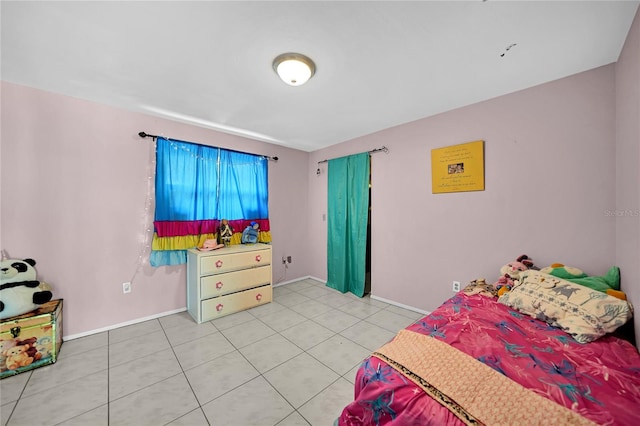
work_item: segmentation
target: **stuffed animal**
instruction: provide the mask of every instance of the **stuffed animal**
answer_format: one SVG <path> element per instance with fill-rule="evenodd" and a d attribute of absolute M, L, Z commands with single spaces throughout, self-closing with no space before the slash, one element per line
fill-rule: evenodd
<path fill-rule="evenodd" d="M 497 291 L 494 285 L 487 283 L 484 278 L 478 278 L 472 281 L 462 290 L 465 294 L 470 295 L 480 294 L 491 297 L 497 297 Z"/>
<path fill-rule="evenodd" d="M 241 242 L 244 244 L 254 244 L 258 242 L 259 234 L 259 224 L 253 220 L 250 225 L 246 227 L 242 234 Z"/>
<path fill-rule="evenodd" d="M 579 269 L 574 267 L 566 266 L 560 263 L 554 263 L 547 267 L 541 269 L 541 272 L 561 278 L 567 280 L 588 277 L 583 271 Z"/>
<path fill-rule="evenodd" d="M 2 259 L 0 262 L 0 319 L 16 316 L 35 310 L 41 305 L 51 300 L 53 295 L 48 285 L 36 280 L 36 271 L 34 267 L 36 263 L 33 259 Z"/>
<path fill-rule="evenodd" d="M 519 281 L 521 272 L 535 268 L 533 263 L 527 255 L 521 255 L 517 260 L 508 263 L 500 268 L 501 275 L 498 280 L 494 284 L 495 289 L 498 291 L 498 297 L 510 290 Z"/>
<path fill-rule="evenodd" d="M 606 275 L 600 276 L 589 276 L 580 269 L 559 263 L 555 263 L 540 270 L 543 272 L 568 281 L 588 287 L 594 290 L 599 291 L 626 300 L 626 295 L 620 291 L 620 272 L 618 267 L 614 266 L 610 268 Z"/>

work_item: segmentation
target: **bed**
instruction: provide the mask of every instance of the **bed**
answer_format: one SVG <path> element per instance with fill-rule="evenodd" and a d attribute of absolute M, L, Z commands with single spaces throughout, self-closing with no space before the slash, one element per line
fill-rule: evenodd
<path fill-rule="evenodd" d="M 530 271 L 507 293 L 498 298 L 492 286 L 474 281 L 431 313 L 398 333 L 394 339 L 377 350 L 360 365 L 355 378 L 355 397 L 335 421 L 336 425 L 504 425 L 564 425 L 571 424 L 640 425 L 640 356 L 634 344 L 615 334 L 631 324 L 632 306 L 624 300 L 536 271 Z"/>

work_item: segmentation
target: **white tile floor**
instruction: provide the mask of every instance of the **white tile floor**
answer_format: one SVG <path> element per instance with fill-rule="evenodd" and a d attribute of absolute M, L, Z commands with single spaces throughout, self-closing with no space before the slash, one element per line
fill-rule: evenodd
<path fill-rule="evenodd" d="M 374 300 L 340 293 L 315 280 L 308 279 L 274 288 L 274 302 L 198 325 L 185 312 L 62 343 L 58 363 L 0 380 L 2 425 L 78 425 L 87 426 L 130 425 L 134 426 L 179 425 L 269 426 L 304 425 L 331 426 L 343 407 L 352 400 L 355 371 L 363 358 L 393 337 L 399 331 L 424 315 Z"/>

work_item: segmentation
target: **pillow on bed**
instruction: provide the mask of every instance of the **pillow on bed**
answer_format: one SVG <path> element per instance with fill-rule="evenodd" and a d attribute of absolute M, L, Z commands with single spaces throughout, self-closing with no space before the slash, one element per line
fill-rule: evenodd
<path fill-rule="evenodd" d="M 521 276 L 520 282 L 515 285 L 511 290 L 500 297 L 498 301 L 519 311 L 546 322 L 551 325 L 562 329 L 573 336 L 575 340 L 581 343 L 587 343 L 615 330 L 624 324 L 632 317 L 633 311 L 632 306 L 625 300 L 621 300 L 598 291 L 534 270 L 527 270 Z"/>

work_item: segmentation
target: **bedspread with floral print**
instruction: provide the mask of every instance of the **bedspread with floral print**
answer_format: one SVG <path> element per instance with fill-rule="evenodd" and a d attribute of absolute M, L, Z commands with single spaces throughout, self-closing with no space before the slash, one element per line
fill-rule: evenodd
<path fill-rule="evenodd" d="M 606 425 L 635 425 L 640 423 L 640 355 L 635 346 L 610 334 L 588 344 L 579 343 L 563 331 L 496 302 L 495 298 L 459 292 L 429 315 L 409 326 L 408 330 L 430 336 L 446 343 L 532 391 L 571 410 L 596 423 Z M 448 425 L 463 424 L 461 420 L 442 405 L 430 397 L 417 385 L 380 358 L 372 356 L 364 360 L 356 375 L 354 401 L 347 406 L 336 421 L 337 425 Z M 509 411 L 509 395 L 494 395 L 495 403 Z"/>

